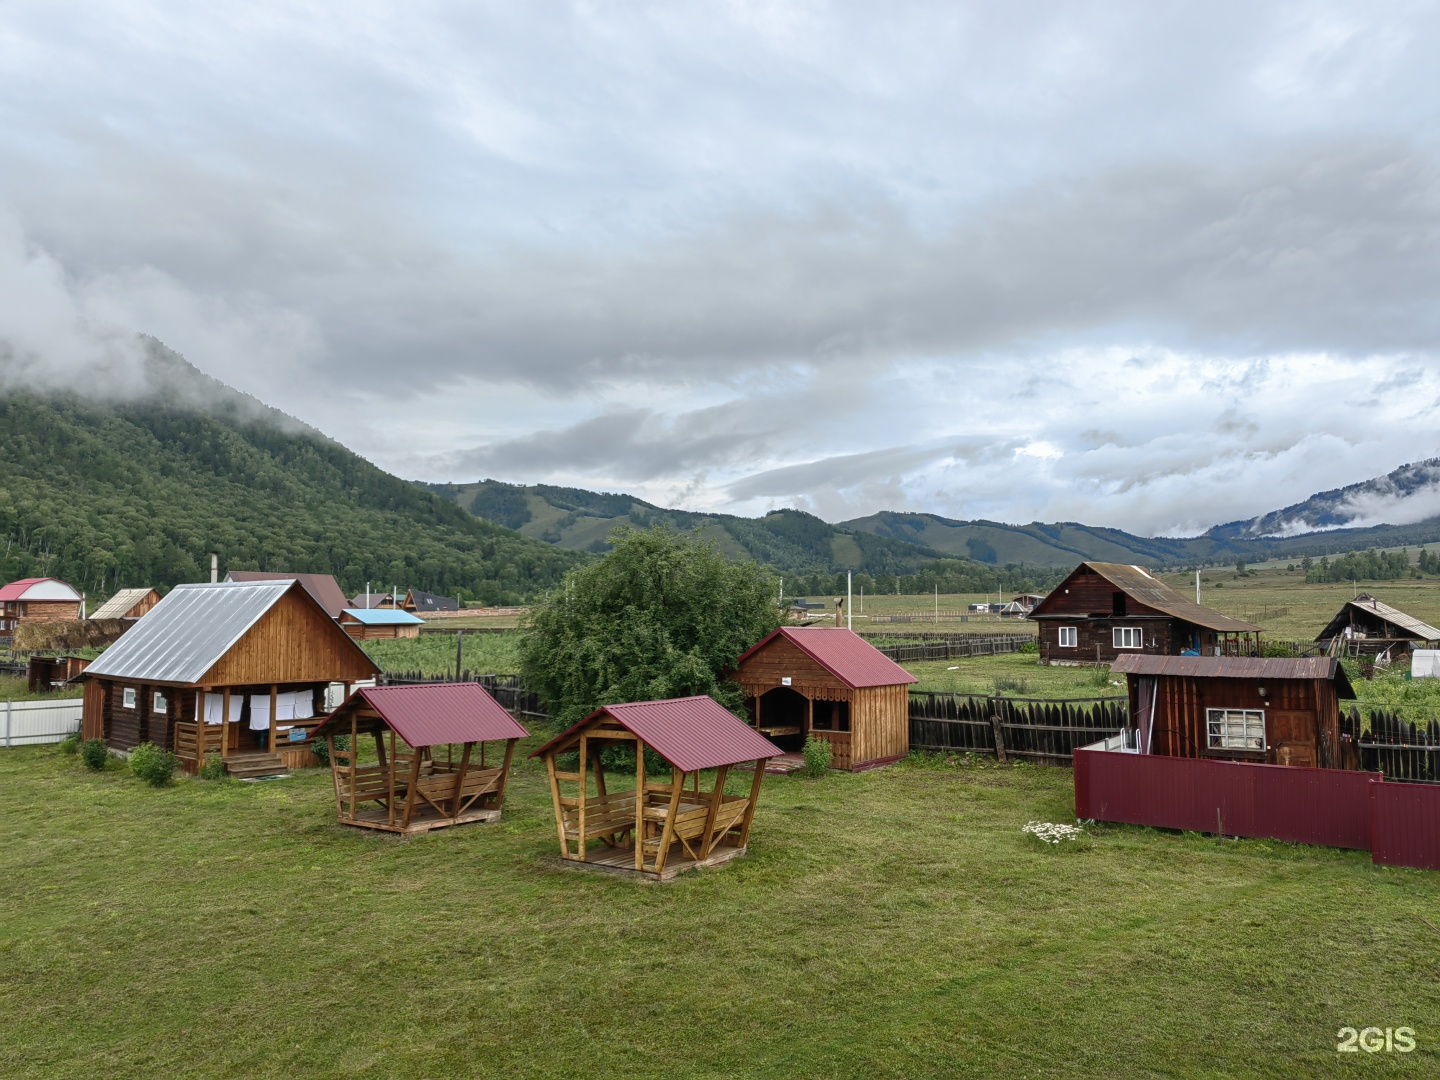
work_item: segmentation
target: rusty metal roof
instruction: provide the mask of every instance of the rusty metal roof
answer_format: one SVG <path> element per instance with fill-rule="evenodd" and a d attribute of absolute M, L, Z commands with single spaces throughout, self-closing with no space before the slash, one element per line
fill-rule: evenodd
<path fill-rule="evenodd" d="M 781 756 L 782 750 L 710 697 L 702 695 L 659 701 L 619 704 L 602 707 L 533 753 L 534 757 L 574 741 L 581 729 L 605 715 L 635 735 L 677 769 L 687 772 Z"/>
<path fill-rule="evenodd" d="M 1315 641 L 1323 641 L 1339 635 L 1348 622 L 1351 608 L 1390 624 L 1423 641 L 1440 640 L 1440 630 L 1377 599 L 1368 593 L 1364 593 L 1349 601 L 1317 637 Z"/>
<path fill-rule="evenodd" d="M 915 683 L 918 679 L 851 630 L 837 627 L 797 627 L 785 626 L 778 629 L 744 653 L 735 663 L 736 670 L 750 657 L 761 651 L 777 638 L 783 637 L 852 689 Z"/>
<path fill-rule="evenodd" d="M 312 573 L 275 573 L 252 571 L 230 571 L 226 577 L 227 581 L 238 583 L 262 581 L 294 580 L 299 582 L 332 618 L 338 618 L 342 610 L 349 605 L 340 587 L 332 575 Z"/>
<path fill-rule="evenodd" d="M 1316 680 L 1335 681 L 1341 698 L 1353 699 L 1355 694 L 1338 659 L 1325 657 L 1286 658 L 1252 657 L 1173 656 L 1138 654 L 1127 654 L 1118 657 L 1111 667 L 1112 673 L 1143 676 L 1166 676 L 1258 680 Z"/>
<path fill-rule="evenodd" d="M 316 735 L 329 731 L 338 735 L 349 729 L 349 713 L 364 704 L 371 708 L 412 748 L 450 744 L 522 738 L 529 735 L 480 684 L 470 682 L 360 688 L 315 729 Z"/>
<path fill-rule="evenodd" d="M 1223 633 L 1253 633 L 1262 631 L 1261 627 L 1219 613 L 1192 601 L 1141 567 L 1133 565 L 1086 561 L 1077 570 L 1086 567 L 1103 577 L 1118 589 L 1137 601 L 1182 621 Z M 1054 590 L 1027 617 L 1034 618 L 1043 616 L 1050 599 L 1063 595 L 1063 584 Z"/>

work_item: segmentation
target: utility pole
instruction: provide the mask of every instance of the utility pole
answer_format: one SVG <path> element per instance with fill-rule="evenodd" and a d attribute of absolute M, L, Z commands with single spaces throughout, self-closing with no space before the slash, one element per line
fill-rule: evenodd
<path fill-rule="evenodd" d="M 934 623 L 938 625 L 938 580 L 935 589 Z"/>
<path fill-rule="evenodd" d="M 847 592 L 846 611 L 847 629 L 853 629 L 853 614 L 852 610 L 853 592 L 853 572 L 847 570 Z"/>
<path fill-rule="evenodd" d="M 1200 606 L 1201 600 L 1201 594 L 1200 571 L 1197 567 L 1195 574 L 1195 588 L 1196 604 Z"/>

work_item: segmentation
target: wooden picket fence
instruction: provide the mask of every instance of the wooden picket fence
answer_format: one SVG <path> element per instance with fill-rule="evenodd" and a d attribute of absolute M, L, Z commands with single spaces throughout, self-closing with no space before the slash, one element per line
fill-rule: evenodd
<path fill-rule="evenodd" d="M 875 646 L 879 651 L 898 663 L 1001 655 L 1019 652 L 1026 645 L 1034 645 L 1036 638 L 1032 635 L 1006 635 L 951 637 L 938 640 L 909 641 Z"/>
<path fill-rule="evenodd" d="M 1440 721 L 1435 718 L 1408 720 L 1397 711 L 1375 708 L 1368 710 L 1368 730 L 1359 708 L 1352 706 L 1341 718 L 1342 739 L 1348 738 L 1358 750 L 1360 769 L 1383 772 L 1387 780 L 1440 783 Z"/>
<path fill-rule="evenodd" d="M 1011 757 L 1054 764 L 1070 764 L 1074 749 L 1118 735 L 1128 724 L 1128 699 L 1115 697 L 1065 701 L 911 691 L 909 715 L 911 750 L 988 755 L 1004 761 Z"/>

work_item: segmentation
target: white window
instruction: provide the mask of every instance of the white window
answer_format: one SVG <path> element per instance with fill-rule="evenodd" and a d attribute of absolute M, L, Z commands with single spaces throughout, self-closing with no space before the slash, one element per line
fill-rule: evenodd
<path fill-rule="evenodd" d="M 1208 747 L 1212 749 L 1259 751 L 1265 751 L 1264 712 L 1256 710 L 1207 709 Z"/>
<path fill-rule="evenodd" d="M 127 687 L 123 689 L 122 700 L 122 707 L 128 709 L 132 709 L 136 708 L 137 692 L 135 688 L 131 687 Z"/>
<path fill-rule="evenodd" d="M 1114 627 L 1113 632 L 1113 646 L 1118 649 L 1143 649 L 1143 633 L 1140 627 Z"/>
<path fill-rule="evenodd" d="M 1077 628 L 1061 626 L 1058 630 L 1058 646 L 1064 648 L 1077 648 Z"/>
<path fill-rule="evenodd" d="M 157 691 L 153 695 L 153 711 L 159 713 L 164 713 L 168 707 L 167 697 L 162 693 Z"/>

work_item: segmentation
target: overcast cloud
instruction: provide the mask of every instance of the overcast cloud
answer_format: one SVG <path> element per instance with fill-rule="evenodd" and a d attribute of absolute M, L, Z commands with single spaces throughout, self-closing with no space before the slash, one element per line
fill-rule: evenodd
<path fill-rule="evenodd" d="M 386 467 L 412 478 L 562 483 L 635 493 L 660 503 L 751 513 L 793 504 L 836 520 L 890 508 L 1017 521 L 1064 519 L 1172 534 L 1251 516 L 1440 452 L 1435 412 L 1440 396 L 1440 83 L 1436 5 L 1144 4 L 357 4 L 341 7 L 154 3 L 69 4 L 50 0 L 0 10 L 0 378 L 57 378 L 99 366 L 98 389 L 124 393 L 129 331 L 152 333 L 204 370 L 324 430 Z M 1364 509 L 1403 518 L 1420 506 Z"/>

